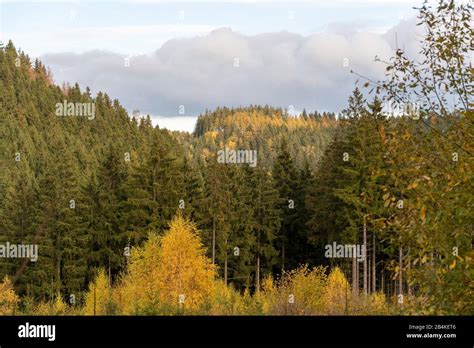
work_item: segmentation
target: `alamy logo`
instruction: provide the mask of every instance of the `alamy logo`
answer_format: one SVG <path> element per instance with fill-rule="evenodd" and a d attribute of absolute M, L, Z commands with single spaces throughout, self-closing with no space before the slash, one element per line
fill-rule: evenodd
<path fill-rule="evenodd" d="M 227 147 L 222 150 L 217 151 L 218 158 L 217 159 L 218 163 L 223 164 L 247 164 L 251 167 L 255 167 L 257 164 L 257 150 L 238 150 L 228 149 Z"/>
<path fill-rule="evenodd" d="M 19 332 L 18 333 L 18 337 L 23 338 L 48 338 L 48 341 L 55 341 L 55 325 L 37 325 L 27 323 L 18 327 Z"/>
<path fill-rule="evenodd" d="M 38 245 L 34 244 L 30 245 L 20 244 L 10 244 L 8 241 L 4 244 L 0 244 L 0 258 L 29 258 L 32 262 L 36 262 L 38 259 Z"/>
<path fill-rule="evenodd" d="M 86 117 L 90 120 L 95 119 L 95 103 L 79 103 L 67 102 L 67 100 L 64 100 L 63 103 L 58 103 L 55 105 L 56 109 L 55 116 L 71 116 Z"/>
<path fill-rule="evenodd" d="M 350 259 L 355 258 L 360 262 L 364 261 L 365 253 L 365 246 L 357 244 L 338 244 L 334 241 L 333 244 L 327 244 L 325 247 L 325 258 L 348 258 Z"/>
<path fill-rule="evenodd" d="M 412 102 L 407 103 L 399 102 L 394 102 L 390 101 L 383 103 L 382 114 L 385 116 L 409 116 L 415 119 L 420 119 L 420 104 Z"/>

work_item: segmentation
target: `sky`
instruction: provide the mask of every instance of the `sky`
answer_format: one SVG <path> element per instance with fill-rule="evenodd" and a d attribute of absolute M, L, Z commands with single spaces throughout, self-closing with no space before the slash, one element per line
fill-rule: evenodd
<path fill-rule="evenodd" d="M 79 82 L 80 88 L 90 87 L 93 93 L 104 91 L 114 98 L 118 98 L 128 111 L 139 110 L 141 114 L 151 114 L 155 124 L 172 129 L 192 131 L 197 114 L 219 106 L 244 106 L 252 104 L 264 104 L 297 110 L 340 111 L 346 104 L 347 98 L 355 86 L 356 77 L 351 70 L 374 79 L 383 77 L 384 65 L 374 62 L 375 56 L 389 59 L 397 45 L 415 56 L 421 29 L 416 25 L 416 12 L 412 7 L 421 5 L 421 1 L 399 0 L 321 0 L 285 2 L 272 0 L 208 1 L 168 1 L 147 0 L 97 1 L 87 0 L 65 1 L 16 1 L 0 0 L 0 41 L 11 41 L 33 58 L 39 57 L 51 69 L 56 84 Z"/>

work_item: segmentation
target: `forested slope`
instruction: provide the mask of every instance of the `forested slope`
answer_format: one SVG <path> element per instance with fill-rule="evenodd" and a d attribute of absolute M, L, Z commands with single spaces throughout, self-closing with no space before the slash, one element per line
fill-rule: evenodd
<path fill-rule="evenodd" d="M 50 296 L 57 291 L 80 291 L 87 283 L 89 274 L 93 273 L 92 264 L 103 265 L 102 260 L 107 259 L 118 267 L 120 260 L 114 260 L 112 254 L 121 254 L 120 249 L 110 254 L 112 238 L 119 246 L 126 242 L 111 234 L 101 246 L 99 241 L 101 233 L 119 233 L 108 217 L 93 215 L 99 203 L 102 213 L 106 212 L 110 204 L 115 204 L 116 186 L 128 171 L 127 164 L 139 166 L 149 152 L 166 152 L 166 156 L 173 157 L 182 156 L 180 146 L 168 132 L 153 128 L 150 119 L 132 120 L 117 100 L 112 101 L 104 92 L 92 97 L 88 89 L 82 93 L 78 85 L 61 88 L 51 83 L 51 77 L 40 61 L 31 63 L 27 55 L 17 51 L 11 42 L 0 50 L 0 157 L 0 194 L 1 200 L 0 211 L 2 231 L 0 238 L 11 243 L 39 243 L 41 256 L 36 264 L 30 263 L 25 269 L 23 260 L 3 259 L 0 265 L 3 274 L 14 276 L 19 272 L 17 282 L 20 293 L 27 293 L 37 296 Z M 93 103 L 95 107 L 95 118 L 91 120 L 85 117 L 57 117 L 55 105 L 64 101 L 75 103 Z"/>
<path fill-rule="evenodd" d="M 258 151 L 260 165 L 271 168 L 274 164 L 278 155 L 278 150 L 282 141 L 286 141 L 290 152 L 298 167 L 302 167 L 307 161 L 312 169 L 316 168 L 317 163 L 332 137 L 336 124 L 336 116 L 332 113 L 310 113 L 304 112 L 296 117 L 290 115 L 284 110 L 267 106 L 251 106 L 246 108 L 231 109 L 223 107 L 211 112 L 207 111 L 198 118 L 194 133 L 195 137 L 193 144 L 194 151 L 202 156 L 210 152 L 214 152 L 225 147 L 240 149 L 253 149 Z"/>
<path fill-rule="evenodd" d="M 4 256 L 0 259 L 0 276 L 8 276 L 0 286 L 0 314 L 10 314 L 18 310 L 25 313 L 159 314 L 474 314 L 472 228 L 474 221 L 473 83 L 472 66 L 468 59 L 473 43 L 470 25 L 458 26 L 471 20 L 469 6 L 441 6 L 436 13 L 424 6 L 420 11 L 420 22 L 433 30 L 421 44 L 421 54 L 432 58 L 420 63 L 409 60 L 400 49 L 387 64 L 386 80 L 365 83 L 376 95 L 355 89 L 338 120 L 333 114 L 303 113 L 295 118 L 283 110 L 264 106 L 208 111 L 199 117 L 194 134 L 168 131 L 153 127 L 149 118 L 131 119 L 119 102 L 102 93 L 93 96 L 78 87 L 57 87 L 40 61 L 30 62 L 27 55 L 16 50 L 11 42 L 0 50 L 0 244 L 38 244 L 38 261 Z M 257 151 L 259 164 L 219 162 L 219 151 L 226 149 Z M 94 104 L 94 117 L 56 115 L 58 102 Z M 410 106 L 415 95 L 417 107 L 397 117 L 382 111 L 388 100 Z M 327 253 L 333 245 L 363 247 L 365 253 L 358 255 Z M 99 309 L 91 305 L 92 295 L 99 296 Z"/>

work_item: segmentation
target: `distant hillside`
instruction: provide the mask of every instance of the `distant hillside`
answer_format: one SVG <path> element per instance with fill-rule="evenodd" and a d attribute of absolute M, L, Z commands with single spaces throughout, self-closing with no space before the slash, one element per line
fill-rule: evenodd
<path fill-rule="evenodd" d="M 301 168 L 306 160 L 311 168 L 315 168 L 325 149 L 331 140 L 337 123 L 335 115 L 331 113 L 304 113 L 298 117 L 290 116 L 283 109 L 266 106 L 252 106 L 245 108 L 230 109 L 223 107 L 211 112 L 207 112 L 198 118 L 193 138 L 185 140 L 192 147 L 197 157 L 206 158 L 210 154 L 226 147 L 233 149 L 244 149 L 257 150 L 259 163 L 268 167 L 272 167 L 278 154 L 278 150 L 283 140 L 287 141 L 289 150 L 296 163 Z"/>

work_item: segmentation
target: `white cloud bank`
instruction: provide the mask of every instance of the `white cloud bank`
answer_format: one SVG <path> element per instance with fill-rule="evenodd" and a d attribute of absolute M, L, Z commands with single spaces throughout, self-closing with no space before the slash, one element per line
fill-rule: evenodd
<path fill-rule="evenodd" d="M 415 25 L 415 19 L 403 21 L 383 35 L 374 33 L 337 29 L 306 36 L 284 32 L 246 36 L 225 28 L 217 29 L 204 36 L 169 40 L 152 54 L 130 57 L 128 67 L 124 55 L 102 51 L 91 51 L 80 54 L 67 53 L 43 55 L 42 59 L 51 69 L 57 83 L 77 81 L 82 87 L 89 86 L 93 92 L 105 91 L 113 98 L 118 98 L 128 110 L 139 109 L 141 113 L 166 116 L 178 115 L 185 116 L 194 115 L 221 105 L 232 106 L 262 104 L 285 107 L 292 105 L 297 109 L 338 111 L 345 106 L 347 98 L 354 87 L 355 76 L 350 74 L 351 69 L 371 78 L 383 77 L 384 64 L 374 62 L 375 55 L 386 59 L 393 55 L 396 31 L 399 47 L 403 46 L 412 53 L 416 52 L 415 40 L 419 38 Z"/>

